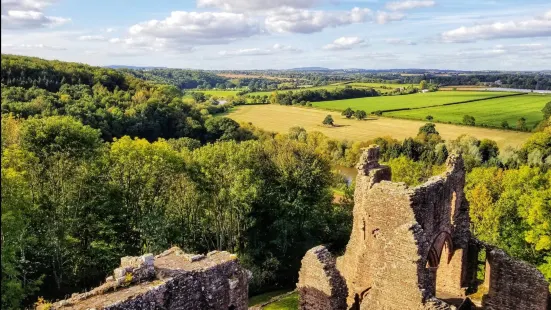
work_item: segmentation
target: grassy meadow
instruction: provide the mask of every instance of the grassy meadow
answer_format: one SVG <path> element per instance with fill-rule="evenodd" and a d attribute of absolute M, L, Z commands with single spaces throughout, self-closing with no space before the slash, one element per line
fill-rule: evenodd
<path fill-rule="evenodd" d="M 269 96 L 274 92 L 300 91 L 309 90 L 318 90 L 322 89 L 331 90 L 342 88 L 344 88 L 344 85 L 329 85 L 313 87 L 306 87 L 294 89 L 275 90 L 271 91 L 260 91 L 248 93 L 248 95 L 255 96 L 259 95 L 262 96 L 266 95 Z"/>
<path fill-rule="evenodd" d="M 225 98 L 231 96 L 237 96 L 235 95 L 239 92 L 236 90 L 202 90 L 196 92 L 201 92 L 207 95 L 215 96 L 219 98 Z"/>
<path fill-rule="evenodd" d="M 514 127 L 519 118 L 524 117 L 528 128 L 531 128 L 542 120 L 542 109 L 546 103 L 551 101 L 551 95 L 532 94 L 492 99 L 468 103 L 453 105 L 412 110 L 408 110 L 385 113 L 385 115 L 402 118 L 424 120 L 428 114 L 434 117 L 433 121 L 440 122 L 449 122 L 461 125 L 464 115 L 469 115 L 474 117 L 478 125 L 484 124 L 494 127 L 501 127 L 502 121 L 507 121 L 510 126 Z"/>
<path fill-rule="evenodd" d="M 408 108 L 418 108 L 441 105 L 449 103 L 492 98 L 507 95 L 512 93 L 496 92 L 488 92 L 482 91 L 478 92 L 472 91 L 448 91 L 442 92 L 419 93 L 407 95 L 387 96 L 372 97 L 338 100 L 311 103 L 314 107 L 329 110 L 342 111 L 348 108 L 355 110 L 363 110 L 369 113 L 379 110 L 388 110 Z"/>
<path fill-rule="evenodd" d="M 412 120 L 389 118 L 371 118 L 361 121 L 343 118 L 339 112 L 330 112 L 317 109 L 269 104 L 270 105 L 240 106 L 235 108 L 229 113 L 225 115 L 239 122 L 249 122 L 265 130 L 284 133 L 294 126 L 300 126 L 309 131 L 319 131 L 331 138 L 344 140 L 364 141 L 380 137 L 389 136 L 401 140 L 408 137 L 413 137 L 417 135 L 419 128 L 427 122 Z M 530 135 L 530 133 L 446 124 L 437 124 L 436 128 L 444 139 L 448 140 L 457 138 L 460 134 L 467 134 L 481 139 L 485 138 L 495 140 L 500 147 L 521 145 Z M 322 121 L 329 113 L 333 116 L 336 126 L 332 127 L 323 126 Z"/>

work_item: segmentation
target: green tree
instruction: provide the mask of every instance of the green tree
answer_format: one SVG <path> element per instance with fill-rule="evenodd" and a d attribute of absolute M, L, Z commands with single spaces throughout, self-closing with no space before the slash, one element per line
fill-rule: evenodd
<path fill-rule="evenodd" d="M 463 124 L 473 126 L 475 125 L 475 118 L 472 116 L 468 115 L 464 115 L 463 120 Z"/>
<path fill-rule="evenodd" d="M 425 119 L 429 121 L 432 121 L 434 119 L 432 115 L 427 115 Z"/>
<path fill-rule="evenodd" d="M 206 98 L 204 93 L 200 92 L 192 92 L 191 95 L 194 100 L 196 103 L 200 103 L 206 101 Z"/>
<path fill-rule="evenodd" d="M 350 108 L 348 108 L 342 112 L 342 115 L 349 119 L 354 115 L 354 111 Z"/>
<path fill-rule="evenodd" d="M 356 110 L 354 113 L 354 117 L 358 120 L 362 120 L 366 118 L 367 117 L 367 113 L 365 111 L 361 110 Z"/>
<path fill-rule="evenodd" d="M 422 90 L 427 89 L 427 86 L 428 84 L 426 80 L 422 80 L 419 85 L 420 89 Z"/>
<path fill-rule="evenodd" d="M 522 117 L 517 120 L 516 128 L 519 130 L 526 131 L 528 130 L 526 123 L 526 119 L 523 117 Z"/>
<path fill-rule="evenodd" d="M 495 141 L 487 139 L 482 139 L 478 147 L 482 160 L 482 162 L 486 162 L 490 160 L 492 158 L 497 158 L 499 154 L 499 149 L 497 144 Z"/>
<path fill-rule="evenodd" d="M 509 124 L 507 120 L 503 120 L 501 124 L 501 127 L 505 129 L 509 129 L 510 128 Z"/>
<path fill-rule="evenodd" d="M 427 135 L 434 134 L 438 135 L 439 134 L 435 127 L 435 124 L 433 123 L 426 123 L 426 124 L 419 128 L 418 134 L 423 134 Z"/>
<path fill-rule="evenodd" d="M 543 119 L 546 120 L 550 118 L 551 116 L 551 100 L 549 103 L 548 101 L 542 110 L 543 115 Z"/>
<path fill-rule="evenodd" d="M 329 125 L 333 126 L 334 125 L 334 121 L 331 115 L 327 115 L 323 121 L 324 126 L 325 125 Z"/>
<path fill-rule="evenodd" d="M 32 119 L 25 122 L 21 130 L 21 144 L 23 148 L 35 154 L 43 160 L 55 154 L 62 154 L 69 157 L 83 157 L 90 156 L 94 150 L 98 148 L 101 143 L 99 130 L 83 125 L 78 121 L 72 118 L 64 116 L 55 116 L 41 119 Z"/>

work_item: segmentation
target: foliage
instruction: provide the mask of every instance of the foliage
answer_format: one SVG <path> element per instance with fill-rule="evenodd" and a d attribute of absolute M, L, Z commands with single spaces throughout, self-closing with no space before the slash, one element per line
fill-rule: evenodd
<path fill-rule="evenodd" d="M 367 113 L 365 111 L 361 110 L 356 110 L 354 113 L 354 117 L 358 120 L 362 120 L 366 118 L 367 117 Z"/>
<path fill-rule="evenodd" d="M 329 125 L 333 126 L 334 125 L 334 121 L 331 115 L 327 115 L 324 119 L 322 123 L 325 125 Z"/>
<path fill-rule="evenodd" d="M 473 126 L 475 125 L 475 118 L 472 116 L 468 115 L 464 115 L 463 118 L 463 124 Z"/>
<path fill-rule="evenodd" d="M 354 115 L 354 111 L 350 108 L 348 108 L 342 112 L 342 115 L 349 119 Z"/>
<path fill-rule="evenodd" d="M 437 130 L 436 132 L 436 128 L 434 123 L 426 123 L 426 124 L 419 128 L 419 130 L 418 134 L 423 134 L 427 135 L 434 134 L 438 135 L 439 134 Z"/>
<path fill-rule="evenodd" d="M 198 70 L 175 69 L 161 68 L 154 69 L 143 70 L 133 69 L 126 69 L 122 72 L 128 73 L 140 79 L 153 81 L 162 84 L 168 84 L 176 86 L 181 89 L 196 89 L 194 88 L 208 89 L 216 87 L 225 88 L 236 87 L 233 83 L 229 82 L 229 79 L 223 77 L 206 71 Z"/>
<path fill-rule="evenodd" d="M 274 92 L 271 97 L 271 102 L 286 105 L 296 104 L 302 102 L 306 102 L 308 101 L 313 102 L 345 99 L 367 97 L 379 96 L 379 93 L 375 90 L 371 88 L 355 88 L 348 87 L 344 88 L 340 88 L 332 90 L 321 89 L 317 90 L 288 91 L 284 92 Z"/>
<path fill-rule="evenodd" d="M 227 106 L 212 106 L 190 105 L 185 102 L 182 92 L 174 86 L 153 84 L 114 70 L 95 67 L 85 65 L 43 60 L 29 57 L 2 55 L 2 114 L 13 113 L 14 117 L 25 118 L 33 116 L 37 118 L 56 115 L 63 116 L 70 116 L 86 125 L 101 131 L 101 137 L 108 141 L 125 135 L 142 137 L 152 141 L 162 138 L 173 138 L 190 137 L 204 142 L 210 138 L 203 125 L 211 113 L 223 112 Z M 197 98 L 197 102 L 203 102 L 202 98 Z M 24 80 L 18 76 L 25 76 Z"/>

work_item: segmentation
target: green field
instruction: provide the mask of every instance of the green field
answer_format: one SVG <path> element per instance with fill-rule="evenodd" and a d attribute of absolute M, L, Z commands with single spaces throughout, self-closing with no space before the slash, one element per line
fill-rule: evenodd
<path fill-rule="evenodd" d="M 207 95 L 215 96 L 219 98 L 226 98 L 229 96 L 236 96 L 236 94 L 240 91 L 232 90 L 199 90 L 196 92 L 201 92 Z"/>
<path fill-rule="evenodd" d="M 531 94 L 492 99 L 468 103 L 453 105 L 420 109 L 391 112 L 384 114 L 389 116 L 403 118 L 424 120 L 428 114 L 434 117 L 433 121 L 440 122 L 462 123 L 463 115 L 470 115 L 474 117 L 477 125 L 484 124 L 495 127 L 501 127 L 501 123 L 506 120 L 511 127 L 516 126 L 517 120 L 523 116 L 526 120 L 527 125 L 529 129 L 542 120 L 542 109 L 546 103 L 551 101 L 551 95 Z"/>
<path fill-rule="evenodd" d="M 498 92 L 486 92 L 482 91 L 478 92 L 472 91 L 448 91 L 442 92 L 419 93 L 407 95 L 387 96 L 371 97 L 317 102 L 313 103 L 313 107 L 330 110 L 342 111 L 348 108 L 355 110 L 363 110 L 369 113 L 380 110 L 390 110 L 408 108 L 417 108 L 441 105 L 448 103 L 482 99 L 497 97 L 507 95 L 512 93 Z"/>

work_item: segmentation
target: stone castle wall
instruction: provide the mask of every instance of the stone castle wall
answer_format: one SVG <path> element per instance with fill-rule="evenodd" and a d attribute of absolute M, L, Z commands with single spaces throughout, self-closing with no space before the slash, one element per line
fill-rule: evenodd
<path fill-rule="evenodd" d="M 469 206 L 464 194 L 465 174 L 462 157 L 453 155 L 448 158 L 446 172 L 419 186 L 411 188 L 402 183 L 391 183 L 391 169 L 378 163 L 378 146 L 371 146 L 361 155 L 356 183 L 353 226 L 351 236 L 344 255 L 336 259 L 336 271 L 332 264 L 332 258 L 327 262 L 314 255 L 321 247 L 314 248 L 306 254 L 299 276 L 298 288 L 301 300 L 301 309 L 342 309 L 342 307 L 329 307 L 331 299 L 341 299 L 340 295 L 329 294 L 329 291 L 348 292 L 346 299 L 347 309 L 458 309 L 470 309 L 474 305 L 465 297 L 468 286 L 476 285 L 476 275 L 480 242 L 472 238 L 470 231 Z M 489 273 L 489 293 L 484 299 L 484 306 L 489 309 L 521 309 L 507 306 L 513 304 L 524 305 L 523 309 L 547 310 L 548 284 L 539 271 L 532 266 L 506 256 L 501 250 L 488 255 Z M 331 277 L 321 270 L 331 270 Z M 331 257 L 329 253 L 324 252 L 323 257 Z M 331 282 L 333 278 L 345 279 Z M 512 290 L 519 291 L 513 295 Z"/>

